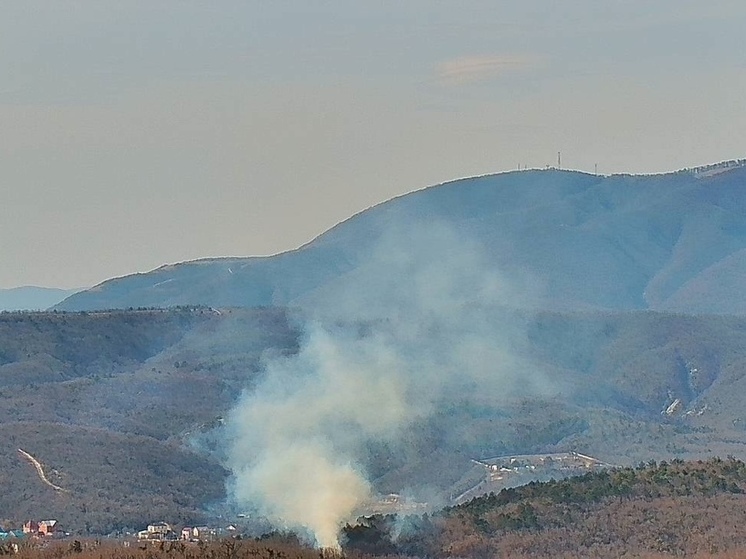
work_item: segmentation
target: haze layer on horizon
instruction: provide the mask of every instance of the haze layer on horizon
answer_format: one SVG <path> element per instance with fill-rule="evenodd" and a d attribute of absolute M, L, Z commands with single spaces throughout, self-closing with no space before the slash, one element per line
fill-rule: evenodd
<path fill-rule="evenodd" d="M 406 1 L 197 1 L 25 0 L 0 4 L 0 149 L 3 202 L 0 206 L 0 287 L 34 284 L 61 287 L 76 287 L 182 260 L 213 256 L 270 254 L 295 248 L 352 214 L 393 196 L 458 177 L 554 164 L 561 150 L 563 167 L 593 172 L 659 172 L 746 156 L 746 51 L 741 47 L 746 5 L 733 0 L 590 1 Z"/>

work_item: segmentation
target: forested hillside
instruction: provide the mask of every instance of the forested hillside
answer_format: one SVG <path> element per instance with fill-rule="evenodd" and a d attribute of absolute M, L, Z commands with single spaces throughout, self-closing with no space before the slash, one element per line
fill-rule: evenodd
<path fill-rule="evenodd" d="M 166 518 L 174 522 L 203 523 L 208 520 L 208 506 L 225 501 L 225 483 L 228 473 L 216 457 L 196 446 L 200 434 L 215 427 L 242 389 L 250 385 L 264 352 L 293 350 L 296 337 L 283 310 L 215 311 L 203 308 L 164 310 L 111 311 L 92 313 L 0 313 L 0 479 L 5 489 L 0 494 L 0 514 L 14 527 L 29 518 L 56 517 L 65 530 L 77 533 L 105 534 L 121 528 L 139 528 L 151 521 Z M 19 448 L 38 459 L 50 481 L 63 490 L 56 490 L 43 482 Z"/>
<path fill-rule="evenodd" d="M 186 309 L 89 313 L 0 313 L 0 374 L 5 381 L 0 390 L 0 428 L 4 447 L 1 474 L 8 489 L 0 495 L 0 508 L 21 516 L 43 517 L 53 513 L 72 531 L 104 532 L 132 524 L 143 510 L 174 519 L 204 519 L 211 502 L 224 500 L 226 437 L 222 421 L 242 392 L 260 381 L 267 363 L 297 353 L 304 334 L 297 314 L 278 309 Z M 515 337 L 513 362 L 517 374 L 541 372 L 545 385 L 542 393 L 521 393 L 495 399 L 496 392 L 475 392 L 467 382 L 435 403 L 435 412 L 413 423 L 398 443 L 369 443 L 359 454 L 377 492 L 384 494 L 403 491 L 436 507 L 480 482 L 484 474 L 470 461 L 514 454 L 579 451 L 619 466 L 654 459 L 746 455 L 746 434 L 741 400 L 746 362 L 746 321 L 740 317 L 716 316 L 692 317 L 662 313 L 531 313 L 494 309 L 502 319 L 521 325 L 522 337 Z M 71 493 L 58 493 L 40 481 L 32 465 L 17 452 L 20 448 L 39 459 L 51 481 Z M 364 322 L 343 326 L 364 337 Z"/>
<path fill-rule="evenodd" d="M 644 556 L 657 554 L 706 556 L 723 552 L 746 551 L 746 539 L 742 527 L 746 521 L 746 464 L 734 459 L 712 459 L 698 462 L 664 462 L 593 473 L 560 481 L 537 483 L 477 498 L 465 504 L 430 515 L 399 518 L 378 516 L 366 518 L 345 528 L 346 549 L 379 556 L 390 555 L 441 557 L 601 557 Z"/>

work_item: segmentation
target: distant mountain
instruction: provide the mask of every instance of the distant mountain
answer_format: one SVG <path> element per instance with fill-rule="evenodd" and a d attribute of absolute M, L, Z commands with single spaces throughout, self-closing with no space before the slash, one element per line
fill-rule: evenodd
<path fill-rule="evenodd" d="M 79 289 L 64 289 L 29 286 L 6 289 L 0 289 L 0 311 L 35 310 L 45 310 L 60 302 L 71 295 L 81 290 Z"/>
<path fill-rule="evenodd" d="M 339 224 L 301 248 L 271 257 L 209 259 L 164 266 L 151 272 L 109 280 L 89 290 L 72 295 L 54 307 L 61 310 L 77 310 L 202 304 L 215 307 L 288 305 L 305 307 L 328 306 L 340 293 L 362 291 L 381 279 L 395 283 L 390 258 L 397 251 L 425 251 L 443 270 L 458 264 L 463 247 L 477 248 L 483 266 L 497 270 L 506 283 L 515 286 L 513 304 L 552 309 L 660 310 L 703 313 L 746 313 L 746 291 L 740 288 L 746 266 L 746 169 L 739 162 L 668 174 L 641 176 L 622 175 L 600 176 L 561 170 L 531 170 L 465 179 L 427 188 L 377 205 Z M 427 231 L 449 229 L 448 236 Z"/>

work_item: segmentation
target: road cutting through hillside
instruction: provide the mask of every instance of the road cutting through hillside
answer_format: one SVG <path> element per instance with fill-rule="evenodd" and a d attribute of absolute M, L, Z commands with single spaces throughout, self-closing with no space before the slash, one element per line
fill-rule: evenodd
<path fill-rule="evenodd" d="M 40 462 L 34 458 L 31 454 L 19 448 L 18 452 L 34 466 L 36 470 L 41 481 L 52 488 L 57 491 L 63 492 L 67 492 L 69 491 L 58 486 L 53 483 L 47 478 L 42 466 Z"/>

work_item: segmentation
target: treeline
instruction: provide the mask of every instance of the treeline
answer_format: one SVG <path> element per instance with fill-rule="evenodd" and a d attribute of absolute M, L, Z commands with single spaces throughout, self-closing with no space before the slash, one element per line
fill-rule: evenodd
<path fill-rule="evenodd" d="M 167 542 L 156 544 L 109 542 L 97 540 L 77 540 L 52 543 L 53 544 L 30 542 L 20 544 L 0 543 L 0 556 L 6 555 L 21 559 L 223 559 L 372 559 L 376 556 L 348 550 L 318 550 L 291 537 L 274 537 L 246 540 L 229 539 L 206 544 L 195 544 L 179 542 Z M 746 555 L 744 551 L 732 550 L 730 551 L 698 552 L 685 555 L 694 559 L 745 559 Z M 632 556 L 644 559 L 663 559 L 672 555 L 662 552 L 631 553 L 625 554 L 598 554 L 593 557 L 609 557 Z M 582 553 L 575 554 L 555 553 L 553 557 L 567 558 L 589 556 Z M 509 554 L 511 558 L 529 557 L 521 554 Z M 388 555 L 390 559 L 405 556 L 397 555 Z"/>
<path fill-rule="evenodd" d="M 199 544 L 180 542 L 143 543 L 131 542 L 118 542 L 95 540 L 76 540 L 51 543 L 46 543 L 30 541 L 17 545 L 17 549 L 10 543 L 0 544 L 0 556 L 8 555 L 18 559 L 61 559 L 65 557 L 79 559 L 342 559 L 342 554 L 332 550 L 320 551 L 302 543 L 290 536 L 245 540 L 227 539 L 213 543 Z"/>
<path fill-rule="evenodd" d="M 460 506 L 445 509 L 445 515 L 465 513 L 477 516 L 502 506 L 529 501 L 542 501 L 545 505 L 558 504 L 584 504 L 597 502 L 612 497 L 623 499 L 642 498 L 648 499 L 669 496 L 710 495 L 722 492 L 743 493 L 746 480 L 746 463 L 729 456 L 726 460 L 717 457 L 707 461 L 688 462 L 681 460 L 651 462 L 634 467 L 594 471 L 581 476 L 545 482 L 533 482 L 520 487 L 505 489 L 497 495 L 493 493 L 476 498 Z"/>

